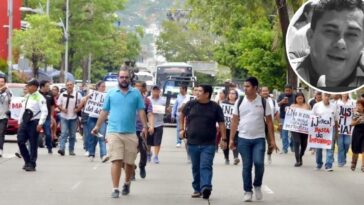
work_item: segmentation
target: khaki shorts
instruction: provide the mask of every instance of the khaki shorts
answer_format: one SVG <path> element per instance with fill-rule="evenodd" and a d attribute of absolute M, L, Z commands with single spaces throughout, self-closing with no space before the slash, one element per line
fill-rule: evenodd
<path fill-rule="evenodd" d="M 136 135 L 137 134 L 131 134 L 111 133 L 107 133 L 107 138 L 109 146 L 109 151 L 110 161 L 122 160 L 124 163 L 132 165 L 134 164 L 137 156 L 138 150 L 138 139 Z"/>

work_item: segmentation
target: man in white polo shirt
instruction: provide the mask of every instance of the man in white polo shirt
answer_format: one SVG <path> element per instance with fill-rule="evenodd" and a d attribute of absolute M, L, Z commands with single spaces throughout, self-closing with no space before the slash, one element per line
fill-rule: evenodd
<path fill-rule="evenodd" d="M 244 81 L 244 86 L 245 96 L 243 100 L 238 100 L 235 104 L 233 112 L 233 116 L 231 126 L 230 139 L 231 139 L 229 147 L 232 149 L 236 149 L 234 142 L 237 127 L 239 132 L 238 146 L 238 150 L 243 160 L 243 179 L 245 195 L 244 196 L 244 202 L 252 201 L 252 189 L 254 184 L 255 195 L 257 200 L 262 200 L 262 195 L 261 188 L 264 171 L 264 157 L 266 146 L 265 137 L 266 139 L 265 126 L 268 126 L 268 136 L 267 136 L 269 148 L 273 150 L 278 150 L 275 142 L 274 133 L 274 129 L 271 114 L 271 108 L 267 102 L 267 101 L 257 94 L 258 90 L 258 80 L 254 77 L 250 77 Z M 252 183 L 252 168 L 254 163 L 255 169 L 255 176 L 254 183 Z M 265 109 L 263 106 L 265 103 Z"/>

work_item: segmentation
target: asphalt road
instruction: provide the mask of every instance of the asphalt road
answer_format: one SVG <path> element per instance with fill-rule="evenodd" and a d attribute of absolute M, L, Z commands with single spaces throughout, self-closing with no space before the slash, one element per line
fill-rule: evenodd
<path fill-rule="evenodd" d="M 220 149 L 215 157 L 214 166 L 213 191 L 209 202 L 202 199 L 193 199 L 189 197 L 193 190 L 191 185 L 192 177 L 190 164 L 188 164 L 184 148 L 175 148 L 175 128 L 165 128 L 160 158 L 161 164 L 147 164 L 147 177 L 142 179 L 137 175 L 136 181 L 132 183 L 130 196 L 122 196 L 118 199 L 109 198 L 112 190 L 110 171 L 110 163 L 101 163 L 98 158 L 93 162 L 89 161 L 87 157 L 83 156 L 82 140 L 78 138 L 76 153 L 74 157 L 67 155 L 62 157 L 57 154 L 48 155 L 46 149 L 39 149 L 38 167 L 36 172 L 29 173 L 22 170 L 23 160 L 17 158 L 13 155 L 18 149 L 16 143 L 5 143 L 4 157 L 0 159 L 0 205 L 21 205 L 25 204 L 46 205 L 72 205 L 76 204 L 99 205 L 117 204 L 140 205 L 150 205 L 154 204 L 167 205 L 175 204 L 180 205 L 192 204 L 197 205 L 215 204 L 222 205 L 232 205 L 243 204 L 243 193 L 241 171 L 241 163 L 237 166 L 224 164 L 223 154 Z M 293 153 L 285 154 L 273 154 L 273 164 L 266 165 L 263 188 L 264 200 L 252 203 L 276 205 L 307 205 L 321 205 L 325 204 L 336 205 L 355 205 L 364 204 L 364 173 L 358 169 L 353 173 L 348 165 L 340 169 L 335 163 L 334 172 L 315 171 L 314 156 L 306 152 L 303 167 L 295 168 Z"/>

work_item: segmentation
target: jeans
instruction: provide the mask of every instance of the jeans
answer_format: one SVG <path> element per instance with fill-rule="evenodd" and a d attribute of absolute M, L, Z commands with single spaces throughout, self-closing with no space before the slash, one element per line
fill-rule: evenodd
<path fill-rule="evenodd" d="M 145 167 L 147 163 L 147 148 L 148 150 L 147 146 L 143 146 L 146 144 L 146 139 L 145 141 L 141 135 L 141 131 L 137 131 L 136 134 L 138 138 L 139 142 L 138 147 L 140 154 L 139 168 L 145 168 Z"/>
<path fill-rule="evenodd" d="M 65 150 L 65 146 L 68 136 L 69 138 L 69 151 L 72 152 L 74 151 L 75 142 L 76 138 L 77 124 L 77 119 L 70 119 L 70 120 L 63 118 L 61 118 L 61 135 L 60 150 Z"/>
<path fill-rule="evenodd" d="M 181 138 L 179 132 L 180 132 L 179 123 L 179 118 L 177 115 L 176 121 L 177 125 L 176 129 L 177 127 L 176 131 L 177 129 L 176 138 L 176 144 L 181 144 Z"/>
<path fill-rule="evenodd" d="M 288 130 L 284 130 L 282 127 L 281 133 L 282 145 L 283 149 L 282 147 L 283 150 L 281 150 L 285 153 L 289 152 L 288 151 L 288 147 L 290 146 L 289 137 L 289 132 Z M 279 119 L 282 120 L 279 122 L 281 122 L 283 126 L 284 122 L 284 118 Z"/>
<path fill-rule="evenodd" d="M 22 123 L 18 131 L 17 139 L 20 152 L 24 160 L 25 164 L 30 165 L 34 167 L 36 167 L 37 154 L 38 146 L 38 142 L 39 134 L 36 129 L 38 124 L 39 120 L 33 120 L 27 123 Z M 30 150 L 29 151 L 26 144 L 29 139 L 30 146 Z"/>
<path fill-rule="evenodd" d="M 0 119 L 0 150 L 3 150 L 3 147 L 5 139 L 5 133 L 7 126 L 8 119 Z"/>
<path fill-rule="evenodd" d="M 330 149 L 326 149 L 326 158 L 325 169 L 328 169 L 333 167 L 334 158 L 333 154 L 334 156 L 333 148 L 334 150 L 334 144 L 332 144 L 332 148 Z M 317 147 L 316 152 L 316 160 L 317 168 L 319 168 L 320 169 L 323 165 L 322 157 L 323 159 L 322 153 L 323 149 L 318 149 Z"/>
<path fill-rule="evenodd" d="M 192 165 L 192 169 L 193 179 L 192 186 L 195 192 L 201 192 L 205 189 L 209 189 L 212 190 L 213 162 L 213 161 L 215 154 L 215 145 L 193 145 L 189 144 L 188 147 L 188 152 L 190 153 Z"/>
<path fill-rule="evenodd" d="M 238 150 L 242 158 L 243 164 L 243 169 L 242 174 L 243 178 L 244 190 L 246 192 L 252 192 L 253 184 L 256 187 L 261 187 L 264 173 L 264 160 L 266 145 L 265 138 L 252 139 L 248 139 L 240 138 L 238 140 Z M 252 173 L 253 163 L 255 167 L 255 177 L 254 182 L 252 185 Z"/>
<path fill-rule="evenodd" d="M 89 151 L 89 137 L 88 132 L 92 130 L 93 128 L 94 127 L 90 128 L 88 126 L 88 121 L 84 122 L 83 123 L 83 136 L 82 134 L 83 142 L 83 148 L 86 152 Z"/>
<path fill-rule="evenodd" d="M 52 143 L 51 126 L 51 119 L 49 118 L 50 119 L 46 119 L 45 123 L 43 125 L 44 134 L 45 138 L 45 141 L 47 149 L 50 151 L 52 150 Z"/>
<path fill-rule="evenodd" d="M 344 166 L 346 163 L 346 156 L 350 147 L 351 141 L 351 137 L 348 135 L 340 134 L 338 137 L 338 142 L 337 140 L 338 146 L 338 162 L 339 166 Z"/>
<path fill-rule="evenodd" d="M 100 156 L 101 158 L 106 155 L 106 145 L 105 141 L 106 129 L 106 122 L 103 123 L 99 131 L 99 133 L 103 135 L 103 137 L 101 137 L 95 136 L 91 134 L 92 129 L 94 128 L 98 119 L 97 118 L 89 117 L 87 121 L 87 127 L 89 128 L 87 132 L 83 134 L 85 135 L 87 140 L 88 140 L 87 147 L 87 148 L 89 152 L 89 156 L 91 156 L 95 157 L 95 153 L 97 142 L 99 143 L 100 151 Z"/>

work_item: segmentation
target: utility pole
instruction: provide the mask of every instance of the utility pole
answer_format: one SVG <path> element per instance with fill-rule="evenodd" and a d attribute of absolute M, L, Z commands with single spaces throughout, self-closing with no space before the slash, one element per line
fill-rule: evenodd
<path fill-rule="evenodd" d="M 8 80 L 10 84 L 12 81 L 12 41 L 13 23 L 13 0 L 8 0 L 8 17 L 9 21 L 8 28 L 8 64 Z"/>
<path fill-rule="evenodd" d="M 68 33 L 69 29 L 69 0 L 66 0 L 66 17 L 65 34 L 65 68 L 64 79 L 64 83 L 68 82 L 67 81 L 68 65 L 68 45 L 69 31 Z"/>

